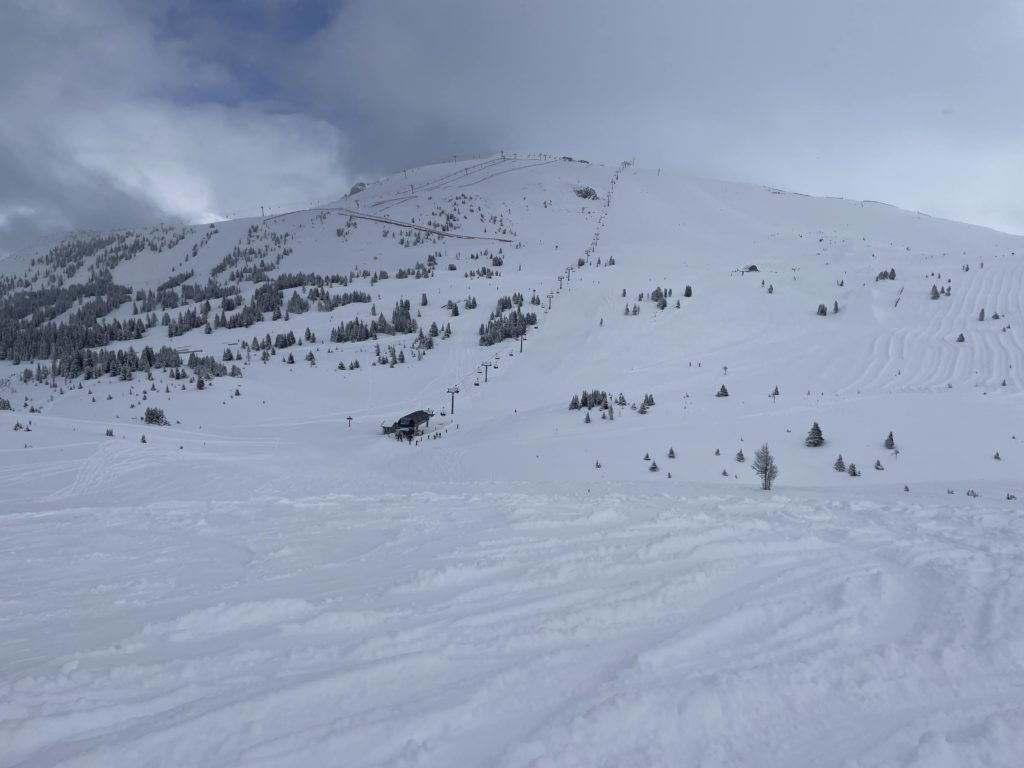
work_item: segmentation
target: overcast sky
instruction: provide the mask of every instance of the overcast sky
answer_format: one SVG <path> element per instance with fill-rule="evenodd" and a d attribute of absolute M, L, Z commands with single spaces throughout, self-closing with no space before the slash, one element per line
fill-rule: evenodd
<path fill-rule="evenodd" d="M 0 253 L 24 248 L 71 228 L 108 228 L 161 220 L 201 220 L 339 197 L 354 181 L 460 155 L 519 150 L 567 154 L 610 163 L 635 156 L 639 165 L 766 184 L 812 193 L 882 200 L 929 213 L 1024 233 L 1024 0 L 705 0 L 504 0 L 0 0 Z"/>

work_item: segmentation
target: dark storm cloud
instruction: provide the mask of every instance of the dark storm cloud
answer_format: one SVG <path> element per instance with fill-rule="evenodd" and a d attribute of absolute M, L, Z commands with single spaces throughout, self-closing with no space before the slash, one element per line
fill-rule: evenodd
<path fill-rule="evenodd" d="M 262 202 L 305 203 L 343 191 L 356 176 L 371 176 L 459 155 L 517 149 L 572 154 L 610 162 L 635 156 L 641 165 L 765 183 L 816 193 L 878 199 L 947 216 L 1024 232 L 1024 208 L 1017 189 L 1024 174 L 1024 5 L 1019 0 L 837 3 L 806 0 L 687 2 L 417 0 L 232 0 L 218 4 L 189 0 L 12 1 L 0 7 L 0 251 L 53 228 L 123 224 L 159 217 L 206 218 L 252 210 Z"/>
<path fill-rule="evenodd" d="M 73 228 L 111 229 L 121 226 L 127 221 L 155 221 L 161 218 L 162 212 L 146 200 L 125 193 L 98 176 L 85 174 L 75 176 L 56 168 L 41 168 L 37 160 L 28 162 L 0 146 L 0 177 L 3 181 L 0 191 L 0 231 L 8 242 L 26 246 L 44 243 L 55 234 Z"/>

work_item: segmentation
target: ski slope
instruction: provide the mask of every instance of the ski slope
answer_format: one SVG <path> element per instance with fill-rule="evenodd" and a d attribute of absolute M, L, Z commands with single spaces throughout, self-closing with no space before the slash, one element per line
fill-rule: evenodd
<path fill-rule="evenodd" d="M 598 494 L 496 483 L 444 491 L 403 489 L 395 492 L 85 505 L 7 516 L 7 544 L 24 558 L 17 573 L 4 558 L 5 629 L 5 678 L 0 732 L 6 765 L 680 765 L 1015 765 L 1023 748 L 1020 517 L 995 504 L 962 505 L 935 497 L 898 502 L 878 493 L 845 500 L 817 494 L 727 495 L 709 488 L 669 494 L 627 485 Z"/>
<path fill-rule="evenodd" d="M 266 260 L 269 273 L 344 274 L 374 301 L 170 337 L 160 324 L 117 348 L 170 345 L 216 357 L 231 349 L 243 376 L 176 380 L 164 368 L 133 376 L 23 382 L 22 369 L 51 361 L 0 361 L 0 466 L 0 607 L 0 766 L 933 766 L 1017 766 L 1024 751 L 1024 596 L 1021 592 L 1024 345 L 1021 328 L 1024 239 L 870 202 L 814 198 L 774 189 L 538 155 L 500 156 L 407 170 L 317 209 L 131 234 L 154 242 L 113 265 L 113 281 L 144 293 L 189 270 L 189 283 L 234 282 L 246 302 L 260 283 L 231 275 Z M 330 330 L 355 318 L 368 322 L 406 298 L 420 327 L 452 327 L 424 351 L 410 334 L 334 344 Z M 538 318 L 523 338 L 481 347 L 478 332 L 500 299 L 518 291 Z M 409 444 L 385 437 L 380 427 L 419 407 L 434 411 L 429 430 Z M 46 286 L 41 252 L 0 260 L 0 274 Z M 773 492 L 761 492 L 749 462 L 766 441 L 782 470 Z M 627 400 L 613 413 L 567 409 L 573 395 L 596 388 Z M 303 341 L 263 359 L 243 344 L 290 331 Z M 99 250 L 69 272 L 66 284 L 82 282 L 111 252 Z M 169 426 L 145 425 L 140 416 L 151 405 L 165 409 Z M 827 443 L 810 449 L 802 441 L 812 422 L 820 423 Z M 405 363 L 377 364 L 375 345 L 403 352 Z M 862 470 L 857 478 L 832 468 L 838 454 Z M 433 257 L 428 277 L 396 277 Z M 662 310 L 648 296 L 656 287 L 673 290 Z M 645 415 L 634 409 L 648 393 L 656 402 Z M 131 301 L 109 317 L 133 318 Z"/>

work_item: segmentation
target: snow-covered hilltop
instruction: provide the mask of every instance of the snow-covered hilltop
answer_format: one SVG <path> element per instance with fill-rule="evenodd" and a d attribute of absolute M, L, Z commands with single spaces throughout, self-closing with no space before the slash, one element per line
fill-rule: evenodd
<path fill-rule="evenodd" d="M 51 249 L 0 260 L 0 517 L 7 530 L 0 629 L 0 765 L 595 765 L 946 765 L 1010 765 L 1021 744 L 1024 607 L 1018 591 L 1024 455 L 1024 239 L 885 206 L 545 156 L 501 156 L 407 170 L 317 209 L 206 225 L 78 235 Z M 750 463 L 766 442 L 781 470 L 773 492 L 762 492 Z M 409 441 L 383 435 L 382 428 L 421 408 L 432 417 Z M 805 444 L 815 422 L 824 444 Z"/>

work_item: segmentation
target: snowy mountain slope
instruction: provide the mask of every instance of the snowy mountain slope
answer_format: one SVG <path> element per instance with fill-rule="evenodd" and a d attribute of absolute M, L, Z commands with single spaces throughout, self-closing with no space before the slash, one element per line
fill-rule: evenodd
<path fill-rule="evenodd" d="M 1020 239 L 871 203 L 816 199 L 750 186 L 686 179 L 626 168 L 607 206 L 614 170 L 572 161 L 501 158 L 417 169 L 382 180 L 328 208 L 165 233 L 175 247 L 122 260 L 113 269 L 113 279 L 136 290 L 153 288 L 187 269 L 200 286 L 211 276 L 229 284 L 232 272 L 281 258 L 275 272 L 356 275 L 413 268 L 438 254 L 430 279 L 354 279 L 340 290 L 368 290 L 378 313 L 387 314 L 400 297 L 415 303 L 421 326 L 450 324 L 453 334 L 414 364 L 374 369 L 373 343 L 330 344 L 330 329 L 354 318 L 373 318 L 364 303 L 304 314 L 236 329 L 194 330 L 169 340 L 155 327 L 133 346 L 169 344 L 221 357 L 223 349 L 285 331 L 316 333 L 317 368 L 298 365 L 244 364 L 243 389 L 256 388 L 284 422 L 317 419 L 333 432 L 341 417 L 354 416 L 353 432 L 337 435 L 378 467 L 399 447 L 367 439 L 379 426 L 414 408 L 450 409 L 449 387 L 459 385 L 460 426 L 481 443 L 469 452 L 482 460 L 491 441 L 548 444 L 561 459 L 547 469 L 591 475 L 594 462 L 627 447 L 633 452 L 684 450 L 702 467 L 685 479 L 709 481 L 731 466 L 711 458 L 716 447 L 730 458 L 743 442 L 769 440 L 789 452 L 787 474 L 800 484 L 849 482 L 830 471 L 836 452 L 852 453 L 863 468 L 884 457 L 880 441 L 893 429 L 903 446 L 900 475 L 867 473 L 860 481 L 896 485 L 940 476 L 1011 483 L 1020 447 L 1003 414 L 1020 402 L 1022 331 L 1014 322 L 1021 307 Z M 501 296 L 517 292 L 540 299 L 539 326 L 520 349 L 514 341 L 481 348 L 476 333 Z M 565 408 L 573 392 L 597 387 L 634 403 L 650 392 L 659 404 L 643 424 L 632 419 L 585 429 Z M 131 419 L 125 401 L 82 405 L 85 396 L 72 391 L 45 408 L 46 415 Z M 408 471 L 432 477 L 459 447 L 425 444 Z M 468 240 L 436 236 L 356 216 L 372 215 L 432 228 L 448 214 L 456 216 L 450 234 L 493 239 Z M 821 421 L 831 448 L 807 453 L 800 440 L 812 421 Z M 948 412 L 967 408 L 973 415 L 958 425 L 960 440 L 941 440 Z M 245 399 L 230 403 L 228 423 L 275 421 L 250 413 Z M 658 286 L 674 290 L 666 310 L 638 297 Z M 498 250 L 505 262 L 494 278 L 466 277 L 468 271 L 488 267 Z M 480 305 L 453 318 L 444 305 L 471 295 Z M 603 461 L 607 473 L 621 480 L 638 474 L 616 461 Z M 172 393 L 157 399 L 179 420 L 175 400 L 202 398 Z M 597 190 L 599 200 L 582 200 L 572 190 L 586 184 Z M 931 285 L 951 288 L 951 297 L 929 299 Z M 237 247 L 254 250 L 225 266 L 222 261 Z M 337 360 L 361 362 L 359 371 L 336 371 Z M 243 278 L 237 292 L 248 301 L 256 285 Z M 212 411 L 198 419 L 207 430 L 221 423 Z M 589 265 L 575 266 L 597 235 Z M 463 470 L 487 478 L 490 470 L 470 463 Z M 497 362 L 482 389 L 483 361 Z M 411 337 L 381 337 L 409 350 Z M 877 273 L 891 268 L 896 280 L 875 281 Z M 5 267 L 9 274 L 26 265 L 24 256 Z M 131 318 L 130 302 L 110 315 Z M 85 280 L 88 258 L 71 280 Z M 711 397 L 727 383 L 730 399 Z M 819 303 L 828 306 L 828 317 L 814 315 Z M 537 418 L 507 418 L 520 409 Z M 682 298 L 684 285 L 693 285 L 693 298 Z M 596 438 L 604 425 L 618 433 Z M 431 241 L 405 245 L 417 235 Z M 990 461 L 997 449 L 1007 462 Z M 514 473 L 531 471 L 521 460 Z M 738 272 L 753 263 L 758 273 Z M 635 303 L 638 316 L 623 315 Z"/>
<path fill-rule="evenodd" d="M 1022 716 L 1020 538 L 1024 340 L 1019 327 L 1024 239 L 885 206 L 542 156 L 499 157 L 411 169 L 318 209 L 199 226 L 80 237 L 81 247 L 0 260 L 0 343 L 32 354 L 0 361 L 0 468 L 0 515 L 8 534 L 0 572 L 0 765 L 1016 765 Z M 41 343 L 2 311 L 30 289 L 33 310 L 80 322 L 92 292 L 58 307 L 58 283 L 121 297 L 101 276 L 129 292 L 97 322 L 153 321 L 140 337 L 111 341 L 108 350 L 184 349 L 179 365 L 86 378 Z M 411 332 L 333 343 L 331 330 L 384 316 L 402 299 L 421 330 L 440 326 L 431 349 Z M 478 334 L 501 298 L 519 293 L 538 320 L 524 336 L 482 347 Z M 381 426 L 416 408 L 432 408 L 431 428 L 410 444 L 382 435 Z M 767 440 L 782 470 L 774 493 L 760 492 L 749 462 Z M 215 327 L 272 288 L 281 305 L 243 327 Z M 625 395 L 624 407 L 569 410 L 570 399 L 585 389 Z M 318 290 L 368 293 L 370 299 L 318 310 Z M 222 360 L 239 378 L 187 365 L 188 351 Z M 208 291 L 212 277 L 217 291 L 207 314 L 182 285 Z M 170 337 L 161 315 L 175 324 L 190 311 L 200 324 Z M 859 478 L 832 469 L 838 453 L 861 469 Z M 824 447 L 803 445 L 813 421 L 824 429 Z M 149 407 L 163 408 L 170 425 L 142 423 Z M 655 288 L 672 289 L 663 309 L 648 297 Z M 296 292 L 309 311 L 284 312 Z"/>

